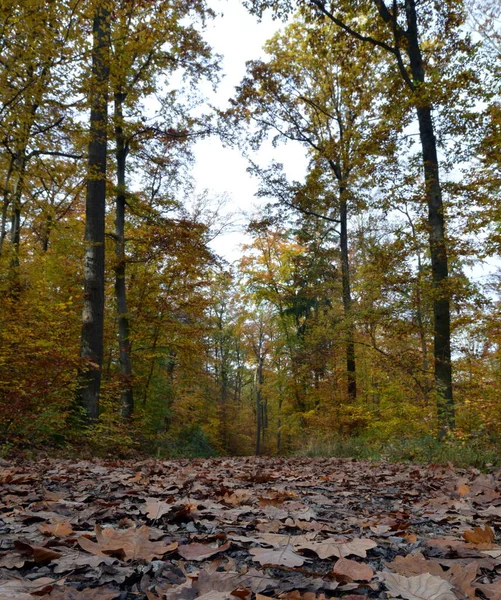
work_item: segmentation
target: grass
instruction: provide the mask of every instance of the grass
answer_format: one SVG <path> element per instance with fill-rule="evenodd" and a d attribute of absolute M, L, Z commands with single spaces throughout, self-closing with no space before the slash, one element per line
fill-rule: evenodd
<path fill-rule="evenodd" d="M 492 467 L 501 466 L 501 443 L 495 440 L 491 441 L 474 438 L 464 442 L 454 439 L 440 441 L 430 436 L 414 439 L 395 439 L 387 442 L 383 442 L 362 437 L 344 438 L 340 436 L 334 436 L 324 439 L 315 438 L 295 454 L 299 456 L 351 458 L 362 460 L 387 460 L 391 462 L 412 462 L 422 464 L 434 463 L 439 464 L 447 464 L 451 463 L 458 467 L 475 467 L 483 470 Z"/>

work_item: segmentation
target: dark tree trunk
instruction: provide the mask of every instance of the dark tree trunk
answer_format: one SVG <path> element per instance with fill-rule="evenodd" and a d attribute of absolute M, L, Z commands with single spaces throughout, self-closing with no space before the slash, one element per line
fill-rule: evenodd
<path fill-rule="evenodd" d="M 425 180 L 425 196 L 428 208 L 428 218 L 430 253 L 431 257 L 434 298 L 433 302 L 434 318 L 434 360 L 436 389 L 438 393 L 438 420 L 440 435 L 444 435 L 448 429 L 453 429 L 455 425 L 455 411 L 452 387 L 450 310 L 449 292 L 447 288 L 448 274 L 448 260 L 445 234 L 444 211 L 440 181 L 436 141 L 430 101 L 424 100 L 417 104 L 416 110 L 418 119 Z M 415 83 L 417 94 L 421 92 L 420 86 L 425 80 L 421 51 L 419 44 L 415 0 L 405 0 L 407 23 L 407 52 L 411 66 L 412 78 Z"/>
<path fill-rule="evenodd" d="M 256 390 L 256 418 L 257 422 L 256 433 L 256 447 L 255 452 L 256 456 L 261 456 L 261 445 L 263 430 L 262 390 L 263 378 L 263 358 L 261 354 L 258 354 L 257 361 L 255 382 Z"/>
<path fill-rule="evenodd" d="M 115 232 L 115 252 L 116 256 L 115 275 L 115 289 L 118 319 L 118 335 L 121 371 L 121 414 L 124 419 L 130 419 L 133 413 L 134 405 L 132 381 L 130 330 L 127 307 L 126 282 L 125 235 L 126 191 L 125 179 L 126 161 L 128 151 L 123 130 L 123 103 L 126 95 L 119 93 L 115 93 L 115 131 L 116 153 L 116 176 L 117 182 Z"/>
<path fill-rule="evenodd" d="M 347 214 L 348 212 L 347 207 L 346 190 L 340 186 L 340 245 L 341 261 L 342 283 L 342 295 L 345 318 L 347 320 L 346 347 L 346 354 L 347 376 L 348 380 L 347 387 L 347 393 L 349 401 L 354 401 L 357 395 L 356 380 L 355 346 L 354 341 L 354 331 L 352 317 L 352 302 L 350 276 Z"/>
<path fill-rule="evenodd" d="M 107 128 L 107 113 L 110 43 L 110 17 L 108 9 L 99 3 L 94 17 L 93 26 L 92 74 L 90 97 L 91 108 L 90 123 L 90 136 L 88 148 L 88 167 L 86 197 L 86 217 L 84 271 L 84 291 L 81 342 L 81 356 L 83 364 L 79 372 L 78 399 L 90 421 L 99 417 L 99 398 L 103 357 L 104 307 L 105 210 L 106 196 Z"/>
<path fill-rule="evenodd" d="M 3 246 L 7 233 L 7 219 L 8 211 L 11 199 L 10 192 L 10 182 L 14 169 L 15 163 L 15 159 L 12 155 L 9 165 L 5 180 L 3 196 L 3 200 L 1 220 L 0 231 L 0 256 L 3 250 Z"/>

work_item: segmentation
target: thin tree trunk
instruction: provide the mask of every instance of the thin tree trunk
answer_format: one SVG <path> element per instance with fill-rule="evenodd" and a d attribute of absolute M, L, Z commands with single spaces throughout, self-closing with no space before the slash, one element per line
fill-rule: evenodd
<path fill-rule="evenodd" d="M 132 379 L 130 329 L 127 307 L 126 282 L 125 235 L 126 189 L 125 179 L 126 161 L 128 150 L 123 131 L 123 103 L 125 99 L 125 95 L 119 92 L 114 96 L 115 116 L 116 168 L 117 187 L 116 198 L 115 243 L 116 264 L 115 269 L 115 289 L 118 318 L 118 335 L 121 371 L 121 414 L 124 419 L 130 419 L 133 413 L 134 405 Z"/>
<path fill-rule="evenodd" d="M 257 422 L 256 433 L 256 448 L 255 452 L 256 456 L 261 456 L 261 446 L 263 426 L 262 419 L 263 414 L 262 411 L 262 395 L 263 373 L 263 359 L 260 352 L 258 359 L 255 379 L 256 391 L 256 418 Z"/>
<path fill-rule="evenodd" d="M 20 249 L 21 223 L 21 205 L 26 165 L 26 157 L 23 151 L 23 155 L 16 160 L 17 166 L 15 166 L 16 176 L 12 197 L 12 209 L 11 230 L 10 234 L 11 238 L 11 257 L 9 269 L 10 290 L 13 296 L 19 295 L 21 285 L 20 280 L 20 259 L 19 255 Z"/>
<path fill-rule="evenodd" d="M 342 296 L 345 318 L 347 321 L 346 362 L 348 383 L 347 384 L 347 393 L 349 401 L 354 401 L 357 394 L 354 331 L 352 319 L 352 304 L 350 274 L 348 239 L 348 229 L 346 189 L 341 186 L 339 194 L 340 200 L 340 247 L 341 261 L 342 283 Z"/>
<path fill-rule="evenodd" d="M 6 227 L 7 223 L 7 218 L 9 205 L 11 200 L 10 195 L 10 182 L 14 168 L 15 164 L 15 159 L 12 155 L 11 158 L 5 180 L 3 198 L 2 213 L 1 217 L 0 232 L 0 255 L 2 254 L 3 246 L 7 233 Z"/>
<path fill-rule="evenodd" d="M 104 307 L 104 296 L 105 220 L 107 144 L 107 111 L 110 46 L 110 16 L 108 8 L 100 2 L 96 8 L 93 25 L 92 75 L 90 97 L 91 106 L 90 125 L 90 138 L 88 148 L 88 166 L 86 200 L 86 217 L 84 271 L 84 294 L 81 341 L 81 356 L 83 364 L 79 372 L 78 399 L 90 421 L 99 417 L 99 398 L 103 357 Z"/>
<path fill-rule="evenodd" d="M 428 208 L 428 223 L 434 297 L 433 301 L 434 319 L 434 354 L 435 380 L 438 397 L 438 416 L 439 434 L 442 438 L 447 431 L 455 427 L 455 408 L 453 399 L 452 380 L 450 307 L 449 292 L 447 288 L 448 276 L 448 260 L 445 234 L 444 211 L 440 181 L 437 147 L 430 103 L 421 104 L 416 107 L 418 120 L 425 180 L 425 196 Z M 415 0 L 406 0 L 405 4 L 407 20 L 407 52 L 410 62 L 413 81 L 417 82 L 416 93 L 422 94 L 420 84 L 424 83 L 425 78 L 421 51 L 419 44 Z"/>

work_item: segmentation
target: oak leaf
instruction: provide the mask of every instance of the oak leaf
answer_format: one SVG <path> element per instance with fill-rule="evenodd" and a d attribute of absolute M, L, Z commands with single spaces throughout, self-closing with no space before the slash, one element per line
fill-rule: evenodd
<path fill-rule="evenodd" d="M 292 567 L 298 567 L 303 565 L 305 561 L 303 557 L 296 553 L 291 545 L 287 545 L 282 547 L 270 549 L 262 548 L 254 548 L 250 549 L 250 553 L 254 556 L 254 560 L 260 563 L 261 565 L 268 564 Z"/>
<path fill-rule="evenodd" d="M 162 542 L 151 542 L 149 539 L 149 528 L 144 525 L 138 529 L 130 529 L 123 531 L 116 530 L 111 528 L 102 529 L 99 525 L 95 526 L 96 543 L 83 536 L 78 539 L 79 545 L 85 550 L 93 554 L 111 556 L 109 555 L 121 557 L 127 561 L 132 560 L 145 560 L 150 561 L 156 558 L 162 558 L 165 554 L 174 550 L 177 548 L 177 542 L 167 545 Z"/>
<path fill-rule="evenodd" d="M 437 576 L 443 576 L 444 572 L 442 568 L 438 563 L 427 560 L 422 553 L 417 553 L 404 556 L 396 556 L 394 562 L 390 563 L 386 563 L 386 566 L 401 575 L 408 576 L 413 576 L 428 573 Z"/>
<path fill-rule="evenodd" d="M 62 522 L 50 523 L 42 523 L 37 526 L 38 529 L 43 535 L 59 537 L 66 537 L 73 534 L 73 527 L 69 521 L 60 521 Z"/>
<path fill-rule="evenodd" d="M 452 591 L 452 584 L 445 580 L 428 573 L 421 574 L 413 577 L 405 577 L 398 574 L 387 572 L 383 572 L 381 575 L 389 591 L 392 596 L 399 596 L 407 600 L 457 600 L 455 595 Z"/>
<path fill-rule="evenodd" d="M 320 542 L 308 542 L 301 545 L 301 548 L 309 549 L 315 552 L 319 558 L 324 559 L 330 558 L 334 556 L 341 558 L 352 555 L 358 556 L 364 558 L 368 555 L 365 553 L 378 545 L 374 541 L 366 538 L 355 538 L 349 542 L 337 540 L 333 538 L 328 538 Z"/>
<path fill-rule="evenodd" d="M 468 542 L 476 544 L 490 544 L 494 543 L 495 537 L 494 532 L 490 526 L 487 524 L 483 530 L 481 527 L 474 527 L 473 530 L 468 530 L 462 533 L 462 537 Z"/>
<path fill-rule="evenodd" d="M 61 553 L 50 549 L 50 548 L 30 544 L 24 541 L 19 540 L 14 542 L 14 546 L 19 553 L 34 559 L 38 563 L 48 563 L 61 557 Z"/>

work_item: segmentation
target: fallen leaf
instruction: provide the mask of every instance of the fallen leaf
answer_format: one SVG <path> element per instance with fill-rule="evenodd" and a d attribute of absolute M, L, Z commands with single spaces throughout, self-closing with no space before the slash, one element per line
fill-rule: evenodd
<path fill-rule="evenodd" d="M 292 567 L 298 567 L 303 565 L 305 561 L 303 557 L 296 553 L 291 545 L 287 545 L 282 547 L 270 549 L 264 548 L 252 548 L 249 552 L 254 556 L 254 560 L 258 562 L 262 565 L 267 564 L 278 565 Z"/>
<path fill-rule="evenodd" d="M 14 542 L 14 546 L 18 552 L 24 555 L 31 557 L 38 563 L 48 563 L 52 561 L 61 557 L 61 553 L 50 549 L 43 546 L 39 546 L 30 544 L 24 541 L 19 540 Z"/>
<path fill-rule="evenodd" d="M 42 523 L 37 526 L 40 532 L 44 535 L 59 537 L 66 537 L 73 534 L 73 527 L 69 521 L 63 521 L 55 523 Z"/>
<path fill-rule="evenodd" d="M 79 591 L 75 587 L 67 586 L 59 588 L 53 588 L 51 592 L 42 596 L 40 600 L 113 600 L 121 595 L 121 591 L 116 591 L 101 587 L 89 588 Z"/>
<path fill-rule="evenodd" d="M 476 587 L 490 600 L 501 600 L 501 580 L 499 579 L 491 584 L 480 584 Z"/>
<path fill-rule="evenodd" d="M 368 565 L 344 558 L 340 558 L 334 566 L 333 571 L 334 574 L 345 576 L 355 581 L 370 581 L 374 575 L 373 569 Z"/>
<path fill-rule="evenodd" d="M 231 546 L 231 541 L 228 541 L 220 546 L 215 546 L 207 544 L 198 543 L 194 543 L 186 545 L 181 545 L 177 548 L 177 552 L 186 560 L 190 560 L 201 561 L 226 550 Z"/>
<path fill-rule="evenodd" d="M 421 553 L 414 554 L 403 556 L 396 556 L 394 562 L 390 563 L 386 563 L 386 566 L 401 575 L 408 576 L 413 576 L 427 573 L 441 577 L 444 573 L 443 569 L 438 563 L 427 560 Z"/>
<path fill-rule="evenodd" d="M 422 574 L 412 577 L 405 577 L 398 574 L 387 572 L 381 572 L 382 578 L 391 595 L 394 596 L 399 596 L 408 600 L 458 600 L 452 591 L 452 584 L 445 580 L 427 573 Z"/>
<path fill-rule="evenodd" d="M 352 555 L 358 556 L 364 558 L 367 556 L 366 552 L 371 549 L 377 546 L 375 541 L 365 538 L 356 538 L 349 542 L 340 541 L 333 538 L 329 538 L 320 542 L 306 542 L 299 547 L 312 550 L 317 554 L 319 558 L 324 559 L 330 558 L 334 556 L 341 558 Z"/>
<path fill-rule="evenodd" d="M 102 555 L 110 555 L 122 557 L 127 561 L 134 560 L 145 560 L 150 561 L 156 558 L 162 558 L 166 553 L 171 552 L 177 548 L 177 542 L 167 545 L 162 542 L 151 542 L 149 539 L 149 529 L 147 526 L 121 531 L 110 528 L 101 529 L 100 525 L 96 525 L 95 532 L 98 541 L 96 543 L 83 536 L 78 538 L 79 545 L 85 550 L 93 554 Z"/>
<path fill-rule="evenodd" d="M 494 532 L 490 526 L 486 525 L 483 530 L 481 527 L 474 527 L 473 530 L 468 530 L 462 533 L 462 537 L 468 542 L 476 544 L 489 544 L 494 543 L 495 537 Z"/>

